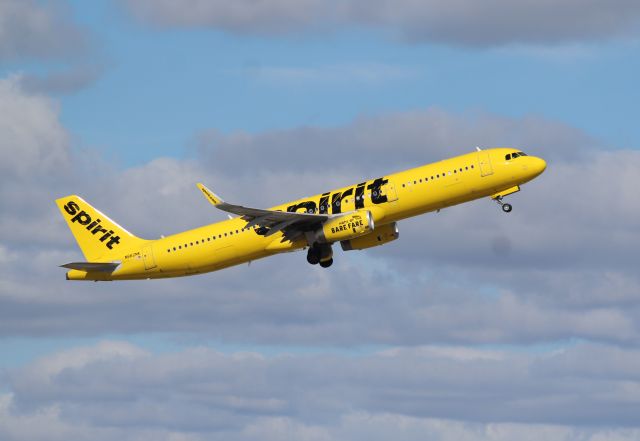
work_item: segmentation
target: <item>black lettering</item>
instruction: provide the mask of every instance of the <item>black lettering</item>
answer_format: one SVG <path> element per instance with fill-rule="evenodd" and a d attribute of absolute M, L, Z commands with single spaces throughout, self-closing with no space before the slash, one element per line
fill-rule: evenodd
<path fill-rule="evenodd" d="M 342 193 L 338 192 L 333 194 L 332 197 L 332 213 L 335 214 L 341 213 L 342 207 L 342 200 L 346 197 L 352 194 L 353 194 L 353 188 L 351 188 Z"/>
<path fill-rule="evenodd" d="M 322 214 L 328 214 L 329 212 L 329 199 L 330 193 L 323 193 L 319 201 L 319 213 Z"/>
<path fill-rule="evenodd" d="M 365 204 L 364 197 L 366 181 L 362 183 L 358 184 L 355 190 L 355 208 L 357 209 L 364 208 Z"/>
<path fill-rule="evenodd" d="M 120 240 L 119 236 L 112 236 L 109 240 L 109 241 L 106 245 L 109 249 L 113 249 L 113 245 L 115 244 L 119 244 L 119 240 Z"/>
<path fill-rule="evenodd" d="M 84 211 L 80 211 L 79 213 L 72 218 L 71 217 L 71 222 L 77 222 L 81 225 L 86 225 L 91 222 L 91 217 Z"/>
<path fill-rule="evenodd" d="M 288 207 L 287 208 L 287 212 L 297 212 L 300 208 L 304 209 L 304 212 L 309 213 L 315 213 L 317 206 L 316 208 L 316 203 L 313 201 L 305 201 L 300 203 L 292 205 Z"/>
<path fill-rule="evenodd" d="M 371 199 L 374 204 L 380 204 L 388 201 L 387 195 L 383 195 L 381 190 L 384 185 L 388 183 L 388 179 L 378 178 L 366 187 L 370 189 L 372 194 Z"/>
<path fill-rule="evenodd" d="M 89 230 L 90 230 L 94 227 L 101 222 L 101 219 L 98 219 L 92 222 L 92 223 L 88 225 L 86 229 Z"/>
<path fill-rule="evenodd" d="M 110 236 L 114 233 L 112 230 L 110 230 L 102 236 L 99 240 L 102 242 L 103 242 Z"/>
<path fill-rule="evenodd" d="M 102 228 L 100 224 L 93 229 L 92 234 L 94 235 L 101 232 L 107 232 L 108 230 L 104 228 Z"/>
<path fill-rule="evenodd" d="M 67 213 L 72 216 L 76 214 L 77 210 L 80 208 L 75 202 L 71 201 L 65 205 L 64 208 Z"/>

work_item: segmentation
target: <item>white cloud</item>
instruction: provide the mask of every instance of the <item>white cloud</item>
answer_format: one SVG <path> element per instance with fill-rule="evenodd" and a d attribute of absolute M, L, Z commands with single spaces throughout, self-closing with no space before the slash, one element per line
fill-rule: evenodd
<path fill-rule="evenodd" d="M 22 89 L 28 92 L 36 94 L 71 94 L 85 88 L 95 82 L 102 73 L 102 69 L 95 66 L 84 65 L 86 66 L 74 66 L 66 70 L 50 73 L 43 75 L 23 74 L 18 77 L 19 82 Z"/>
<path fill-rule="evenodd" d="M 461 0 L 452 2 L 401 0 L 350 0 L 346 1 L 296 0 L 271 0 L 258 2 L 246 0 L 231 2 L 219 1 L 192 0 L 176 3 L 169 0 L 124 0 L 129 9 L 142 20 L 162 27 L 208 27 L 241 34 L 280 35 L 309 32 L 324 32 L 347 27 L 368 27 L 389 30 L 412 42 L 432 42 L 468 46 L 497 46 L 513 44 L 554 44 L 617 37 L 637 36 L 640 22 L 640 6 L 632 0 L 607 0 L 521 1 L 495 0 L 480 2 Z"/>
<path fill-rule="evenodd" d="M 298 439 L 388 439 L 389 434 L 396 433 L 395 439 L 449 439 L 535 439 L 546 434 L 545 439 L 596 439 L 606 433 L 626 439 L 638 433 L 637 411 L 640 406 L 640 380 L 634 367 L 640 363 L 639 351 L 604 346 L 580 345 L 549 353 L 533 354 L 491 350 L 470 358 L 450 355 L 465 348 L 443 348 L 444 352 L 425 348 L 404 348 L 382 354 L 351 356 L 328 354 L 263 356 L 256 354 L 223 354 L 207 348 L 190 348 L 180 352 L 151 355 L 126 343 L 104 342 L 93 348 L 70 349 L 8 372 L 7 382 L 11 395 L 4 395 L 0 407 L 0 432 L 13 428 L 26 431 L 20 421 L 47 419 L 69 431 L 81 428 L 88 434 L 108 430 L 134 440 L 137 434 L 157 433 L 163 439 L 181 434 L 208 439 L 250 439 L 260 432 L 263 440 L 294 436 Z M 51 360 L 56 360 L 56 368 L 51 370 Z"/>
<path fill-rule="evenodd" d="M 30 59 L 52 59 L 69 58 L 85 50 L 87 46 L 87 36 L 79 27 L 68 18 L 69 11 L 60 1 L 12 0 L 3 0 L 0 4 L 0 60 L 6 61 Z"/>
<path fill-rule="evenodd" d="M 80 334 L 89 335 L 104 332 L 185 332 L 244 342 L 326 345 L 465 343 L 533 343 L 578 338 L 629 344 L 640 339 L 635 323 L 640 314 L 640 280 L 633 264 L 639 238 L 634 230 L 640 216 L 632 189 L 640 157 L 633 151 L 596 151 L 597 142 L 579 130 L 538 117 L 506 118 L 489 114 L 455 115 L 436 109 L 362 118 L 338 128 L 300 128 L 255 134 L 207 132 L 199 137 L 193 160 L 161 159 L 121 171 L 105 164 L 97 152 L 72 150 L 69 136 L 59 122 L 55 103 L 42 96 L 25 94 L 12 78 L 0 84 L 5 103 L 12 103 L 11 124 L 0 125 L 0 145 L 9 160 L 2 181 L 1 204 L 7 208 L 0 218 L 5 235 L 2 240 L 4 263 L 0 268 L 0 333 L 4 335 Z M 485 146 L 512 144 L 549 159 L 550 167 L 544 175 L 511 198 L 516 210 L 507 217 L 490 201 L 480 201 L 400 223 L 401 239 L 390 245 L 362 253 L 337 253 L 336 264 L 329 272 L 307 266 L 303 254 L 283 255 L 197 278 L 117 284 L 71 284 L 57 266 L 81 257 L 52 200 L 76 192 L 136 234 L 150 239 L 226 218 L 224 214 L 213 209 L 195 188 L 194 182 L 204 181 L 230 201 L 262 207 L 407 167 L 470 151 L 475 143 Z"/>
<path fill-rule="evenodd" d="M 0 112 L 4 115 L 0 122 L 0 150 L 3 156 L 3 160 L 0 164 L 0 172 L 7 176 L 24 178 L 30 175 L 35 177 L 52 173 L 63 174 L 68 171 L 69 161 L 69 136 L 58 120 L 58 108 L 51 100 L 43 96 L 25 94 L 19 86 L 19 77 L 11 77 L 6 79 L 0 79 Z"/>

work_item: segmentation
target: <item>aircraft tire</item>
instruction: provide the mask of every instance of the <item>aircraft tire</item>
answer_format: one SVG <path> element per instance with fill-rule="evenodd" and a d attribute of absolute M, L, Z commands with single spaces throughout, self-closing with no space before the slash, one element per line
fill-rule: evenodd
<path fill-rule="evenodd" d="M 506 204 L 506 203 L 502 205 L 502 210 L 506 213 L 508 213 L 512 211 L 512 206 L 510 204 Z"/>
<path fill-rule="evenodd" d="M 331 258 L 325 261 L 320 261 L 320 266 L 324 268 L 326 268 L 330 267 L 333 263 L 333 258 Z"/>
<path fill-rule="evenodd" d="M 307 254 L 307 260 L 309 264 L 315 265 L 319 263 L 320 263 L 320 254 L 317 248 L 313 247 L 311 248 L 310 248 Z"/>

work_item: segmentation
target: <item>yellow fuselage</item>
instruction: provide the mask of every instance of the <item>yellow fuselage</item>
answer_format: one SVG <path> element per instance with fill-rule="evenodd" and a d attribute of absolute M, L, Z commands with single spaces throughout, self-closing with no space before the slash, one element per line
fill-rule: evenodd
<path fill-rule="evenodd" d="M 273 210 L 336 214 L 361 209 L 370 211 L 377 227 L 403 219 L 485 197 L 497 197 L 517 191 L 519 185 L 529 181 L 544 171 L 546 164 L 542 159 L 525 155 L 507 161 L 507 155 L 519 151 L 511 148 L 499 148 L 479 151 L 385 176 L 273 207 Z M 303 235 L 292 241 L 284 240 L 281 232 L 268 237 L 258 234 L 255 228 L 244 229 L 248 222 L 239 217 L 138 244 L 135 248 L 124 249 L 116 260 L 122 263 L 113 273 L 88 272 L 71 269 L 67 274 L 67 279 L 84 280 L 118 280 L 174 277 L 209 272 L 276 254 L 305 248 L 309 245 Z"/>

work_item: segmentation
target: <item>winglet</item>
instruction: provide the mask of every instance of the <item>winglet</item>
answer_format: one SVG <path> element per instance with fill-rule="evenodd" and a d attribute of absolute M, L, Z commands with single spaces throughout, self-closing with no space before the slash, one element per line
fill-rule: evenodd
<path fill-rule="evenodd" d="M 203 184 L 201 183 L 197 183 L 197 186 L 202 192 L 212 205 L 217 206 L 224 203 L 224 200 L 214 193 Z"/>

